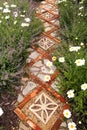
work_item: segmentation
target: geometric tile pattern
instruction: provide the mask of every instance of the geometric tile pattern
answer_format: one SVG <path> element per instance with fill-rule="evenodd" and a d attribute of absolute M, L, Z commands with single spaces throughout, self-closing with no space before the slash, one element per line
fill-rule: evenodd
<path fill-rule="evenodd" d="M 53 46 L 54 44 L 55 46 L 55 42 L 48 38 L 49 37 L 44 36 L 42 37 L 41 38 L 37 43 L 42 49 L 46 50 Z"/>
<path fill-rule="evenodd" d="M 59 81 L 55 77 L 59 74 L 56 70 L 56 68 L 53 64 L 51 60 L 52 59 L 50 53 L 52 53 L 54 46 L 55 48 L 60 41 L 60 39 L 58 36 L 57 31 L 60 26 L 58 18 L 59 16 L 59 10 L 57 6 L 58 4 L 58 0 L 44 0 L 46 1 L 41 1 L 40 4 L 36 10 L 36 17 L 43 21 L 44 29 L 44 31 L 40 37 L 36 40 L 36 39 L 32 41 L 31 51 L 26 61 L 26 66 L 25 64 L 24 70 L 27 75 L 27 78 L 22 78 L 22 82 L 21 80 L 22 85 L 21 90 L 19 93 L 17 101 L 17 105 L 14 111 L 25 124 L 22 123 L 20 127 L 19 126 L 19 130 L 58 130 L 59 127 L 62 121 L 63 115 L 63 110 L 69 108 L 69 106 L 65 99 L 59 94 L 58 93 L 59 85 L 58 87 L 58 83 Z"/>
<path fill-rule="evenodd" d="M 29 108 L 45 125 L 49 120 L 53 114 L 56 110 L 58 106 L 53 100 L 49 98 L 46 94 L 42 93 L 36 100 Z"/>

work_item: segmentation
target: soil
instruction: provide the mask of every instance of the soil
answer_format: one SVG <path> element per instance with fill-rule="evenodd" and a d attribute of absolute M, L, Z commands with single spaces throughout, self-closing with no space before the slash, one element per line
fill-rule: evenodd
<path fill-rule="evenodd" d="M 7 93 L 3 93 L 0 98 L 0 105 L 2 108 L 4 112 L 4 113 L 0 118 L 0 130 L 18 130 L 19 119 L 14 112 L 15 105 L 17 96 L 15 92 L 15 95 L 10 95 Z"/>

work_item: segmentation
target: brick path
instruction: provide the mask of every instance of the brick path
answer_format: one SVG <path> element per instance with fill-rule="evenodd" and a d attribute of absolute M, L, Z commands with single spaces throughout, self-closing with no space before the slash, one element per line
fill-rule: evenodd
<path fill-rule="evenodd" d="M 42 20 L 43 21 L 45 30 L 44 31 L 37 41 L 33 42 L 31 48 L 28 49 L 29 56 L 28 57 L 26 61 L 26 66 L 25 64 L 24 70 L 26 74 L 21 80 L 22 84 L 21 91 L 18 96 L 16 107 L 14 111 L 19 117 L 21 120 L 19 126 L 19 130 L 67 130 L 67 124 L 66 122 L 62 122 L 63 116 L 63 110 L 69 108 L 69 107 L 66 101 L 62 96 L 58 94 L 58 89 L 56 85 L 57 82 L 58 84 L 58 78 L 55 77 L 59 74 L 58 73 L 55 67 L 52 62 L 52 58 L 51 55 L 54 48 L 59 44 L 60 40 L 58 36 L 57 35 L 57 31 L 59 27 L 59 20 L 58 22 L 59 13 L 58 6 L 56 0 L 45 0 L 40 4 L 36 11 L 36 16 Z"/>

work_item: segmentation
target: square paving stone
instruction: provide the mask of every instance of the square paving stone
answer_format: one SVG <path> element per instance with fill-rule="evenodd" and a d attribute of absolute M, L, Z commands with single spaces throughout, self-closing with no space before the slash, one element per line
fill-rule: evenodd
<path fill-rule="evenodd" d="M 18 106 L 14 111 L 20 118 L 21 119 L 33 129 L 36 130 L 58 130 L 59 127 L 63 117 L 63 110 L 69 107 L 64 98 L 60 95 L 56 93 L 55 93 L 48 87 L 44 89 L 42 88 L 44 87 L 40 87 L 36 89 L 32 92 L 33 93 L 27 95 L 24 99 Z"/>
<path fill-rule="evenodd" d="M 42 36 L 38 42 L 37 43 L 42 49 L 46 50 L 50 49 L 54 44 L 55 46 L 55 42 L 51 40 L 51 39 L 45 36 Z"/>

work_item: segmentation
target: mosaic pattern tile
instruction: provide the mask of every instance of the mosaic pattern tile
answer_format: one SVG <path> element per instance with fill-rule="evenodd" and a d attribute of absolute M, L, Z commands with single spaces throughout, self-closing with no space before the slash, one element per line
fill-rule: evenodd
<path fill-rule="evenodd" d="M 51 117 L 56 110 L 58 106 L 57 104 L 44 93 L 42 93 L 35 101 L 29 108 L 37 117 L 38 118 L 45 124 L 49 121 Z"/>
<path fill-rule="evenodd" d="M 53 91 L 48 87 L 47 86 L 44 90 L 43 87 L 38 87 L 38 88 L 33 90 L 32 93 L 27 95 L 24 99 L 18 106 L 15 110 L 15 112 L 25 123 L 26 121 L 26 124 L 34 130 L 58 130 L 59 125 L 60 127 L 61 120 L 63 117 L 63 113 L 62 115 L 63 110 L 69 107 L 67 103 L 66 105 L 65 99 L 57 93 L 53 93 Z"/>
<path fill-rule="evenodd" d="M 45 36 L 41 37 L 41 38 L 37 43 L 42 49 L 47 50 L 54 45 L 55 45 L 55 41 L 54 43 L 52 40 Z"/>
<path fill-rule="evenodd" d="M 46 82 L 46 77 L 48 74 L 48 79 L 49 77 L 49 76 L 53 74 L 55 72 L 56 68 L 52 63 L 52 62 L 47 59 L 42 59 L 44 60 L 39 60 L 37 63 L 33 64 L 33 65 L 30 69 L 31 74 L 32 73 L 40 79 L 45 82 Z M 47 64 L 52 64 L 50 66 Z M 51 79 L 49 79 L 49 80 L 50 80 Z"/>
<path fill-rule="evenodd" d="M 44 13 L 40 16 L 46 19 L 47 20 L 48 20 L 54 17 L 53 16 L 51 13 L 47 12 L 45 13 Z"/>

